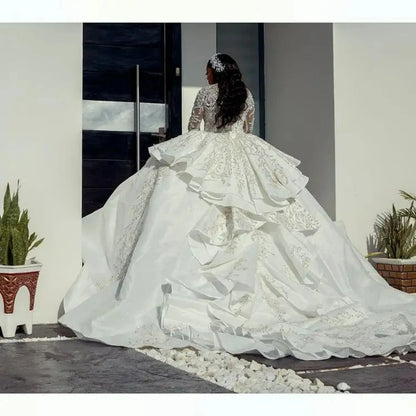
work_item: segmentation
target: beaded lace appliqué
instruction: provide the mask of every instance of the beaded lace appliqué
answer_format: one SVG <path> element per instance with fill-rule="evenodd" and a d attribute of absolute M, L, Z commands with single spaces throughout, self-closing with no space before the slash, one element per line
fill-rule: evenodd
<path fill-rule="evenodd" d="M 202 119 L 204 122 L 204 131 L 216 132 L 237 131 L 243 131 L 247 133 L 251 133 L 253 129 L 254 121 L 255 107 L 253 98 L 251 92 L 247 90 L 246 108 L 240 116 L 239 120 L 233 124 L 220 129 L 217 128 L 216 123 L 215 116 L 218 110 L 216 102 L 218 97 L 218 84 L 213 84 L 200 89 L 196 97 L 188 125 L 188 130 L 199 130 Z"/>
<path fill-rule="evenodd" d="M 124 278 L 128 268 L 136 245 L 141 234 L 145 211 L 153 191 L 158 175 L 159 169 L 153 168 L 148 173 L 141 190 L 135 203 L 131 209 L 131 220 L 124 228 L 119 239 L 116 244 L 116 260 L 114 266 L 114 275 L 116 280 L 120 280 Z"/>

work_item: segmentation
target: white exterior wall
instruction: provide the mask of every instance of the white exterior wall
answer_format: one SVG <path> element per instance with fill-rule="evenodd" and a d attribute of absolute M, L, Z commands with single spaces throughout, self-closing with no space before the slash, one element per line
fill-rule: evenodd
<path fill-rule="evenodd" d="M 182 133 L 187 132 L 188 123 L 193 104 L 197 93 L 199 89 L 207 84 L 205 73 L 208 60 L 216 51 L 216 23 L 184 23 L 181 25 L 182 31 L 182 124 Z"/>
<path fill-rule="evenodd" d="M 0 89 L 1 93 L 0 112 L 0 204 L 2 213 L 3 195 L 8 181 L 15 191 L 17 180 L 21 180 L 20 203 L 22 209 L 28 208 L 30 218 L 29 229 L 46 239 L 41 245 L 28 255 L 35 257 L 44 265 L 40 273 L 35 303 L 34 323 L 49 323 L 56 322 L 59 307 L 63 296 L 80 269 L 81 261 L 81 202 L 82 106 L 82 24 L 0 24 Z"/>
<path fill-rule="evenodd" d="M 409 204 L 399 196 L 399 188 L 416 194 L 415 160 L 416 150 L 415 101 L 416 91 L 416 24 L 373 24 L 334 24 L 333 30 L 334 40 L 335 139 L 336 183 L 336 218 L 344 221 L 349 236 L 362 253 L 366 254 L 366 238 L 373 230 L 373 225 L 377 214 L 391 208 L 392 202 L 401 207 Z"/>
<path fill-rule="evenodd" d="M 332 25 L 316 23 L 272 23 L 265 25 L 264 41 L 265 47 L 265 104 L 266 140 L 278 149 L 295 157 L 301 161 L 299 168 L 309 179 L 307 188 L 334 220 L 335 218 L 335 166 L 334 143 L 334 103 L 333 80 Z"/>

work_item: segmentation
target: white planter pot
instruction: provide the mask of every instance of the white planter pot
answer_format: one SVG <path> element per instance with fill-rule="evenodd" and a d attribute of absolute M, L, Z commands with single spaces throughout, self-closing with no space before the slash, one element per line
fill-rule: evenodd
<path fill-rule="evenodd" d="M 412 265 L 416 264 L 416 257 L 413 257 L 409 259 L 394 259 L 379 257 L 372 257 L 372 260 L 376 263 L 385 264 L 404 265 Z"/>
<path fill-rule="evenodd" d="M 26 334 L 32 334 L 33 312 L 35 295 L 38 277 L 42 265 L 34 259 L 29 259 L 25 265 L 17 266 L 8 266 L 0 265 L 0 327 L 4 338 L 14 337 L 18 325 L 23 325 L 23 329 Z"/>

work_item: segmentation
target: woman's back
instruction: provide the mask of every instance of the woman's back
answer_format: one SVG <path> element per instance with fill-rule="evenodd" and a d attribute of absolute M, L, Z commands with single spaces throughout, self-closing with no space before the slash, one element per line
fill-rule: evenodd
<path fill-rule="evenodd" d="M 247 133 L 251 133 L 253 129 L 255 109 L 254 101 L 251 93 L 247 88 L 247 98 L 245 104 L 245 108 L 237 121 L 222 128 L 217 128 L 216 115 L 218 111 L 217 101 L 218 95 L 218 84 L 212 84 L 200 89 L 195 100 L 188 126 L 188 130 L 199 130 L 201 121 L 204 120 L 204 131 L 214 132 L 237 131 L 243 131 Z"/>

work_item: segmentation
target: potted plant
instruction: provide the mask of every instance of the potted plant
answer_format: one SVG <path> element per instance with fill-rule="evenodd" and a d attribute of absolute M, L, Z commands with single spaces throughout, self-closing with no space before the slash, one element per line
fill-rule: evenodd
<path fill-rule="evenodd" d="M 32 334 L 33 311 L 35 295 L 38 277 L 41 266 L 34 258 L 27 260 L 28 252 L 40 245 L 43 239 L 38 239 L 35 233 L 29 234 L 28 224 L 29 219 L 27 210 L 20 211 L 18 195 L 19 187 L 18 181 L 18 190 L 11 196 L 9 183 L 7 186 L 3 203 L 3 214 L 0 218 L 0 327 L 2 331 L 3 337 L 14 337 L 18 325 L 23 325 L 23 329 L 26 334 Z"/>
<path fill-rule="evenodd" d="M 366 257 L 382 254 L 385 257 L 379 257 L 373 258 L 376 268 L 389 284 L 397 289 L 410 293 L 416 293 L 416 209 L 414 205 L 416 201 L 416 196 L 401 190 L 400 193 L 403 197 L 411 202 L 410 207 L 398 210 L 392 204 L 392 210 L 378 215 L 374 228 L 374 234 L 371 239 L 373 241 L 377 251 L 369 254 Z"/>

